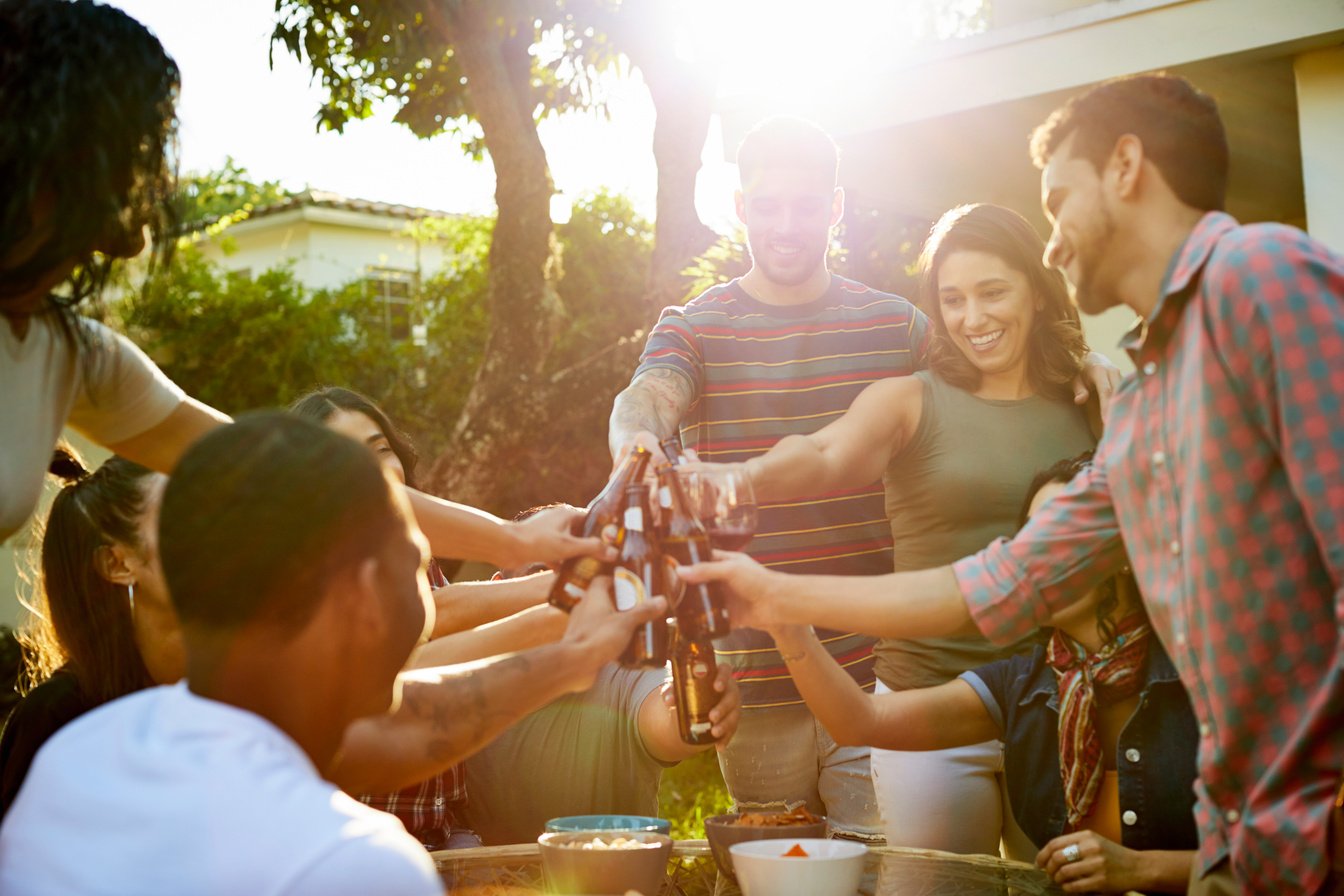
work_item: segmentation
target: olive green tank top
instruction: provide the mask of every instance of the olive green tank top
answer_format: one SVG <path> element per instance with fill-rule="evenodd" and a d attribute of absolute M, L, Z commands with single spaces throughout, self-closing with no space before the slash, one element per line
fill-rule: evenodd
<path fill-rule="evenodd" d="M 1012 401 L 983 399 L 950 385 L 928 370 L 913 374 L 923 382 L 923 409 L 915 434 L 900 453 L 893 457 L 884 475 L 886 509 L 893 537 L 896 571 L 943 566 L 980 550 L 998 537 L 1014 533 L 1027 490 L 1035 474 L 1062 460 L 1092 449 L 1095 443 L 1082 406 L 1038 396 Z M 997 647 L 976 633 L 962 637 L 914 641 L 881 639 L 875 648 L 877 677 L 892 690 L 941 685 L 965 671 L 1017 652 L 1022 646 Z"/>

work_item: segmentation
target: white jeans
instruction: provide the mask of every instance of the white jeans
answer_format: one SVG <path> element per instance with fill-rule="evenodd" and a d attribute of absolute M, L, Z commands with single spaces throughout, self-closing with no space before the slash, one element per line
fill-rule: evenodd
<path fill-rule="evenodd" d="M 977 744 L 938 751 L 896 751 L 873 748 L 871 752 L 872 776 L 887 842 L 891 846 L 939 850 L 956 853 L 998 855 L 1002 839 L 1011 854 L 1036 853 L 1012 820 L 1003 786 L 1003 750 L 1001 741 L 993 740 Z M 891 693 L 879 680 L 875 693 Z"/>
<path fill-rule="evenodd" d="M 781 808 L 803 802 L 811 812 L 827 816 L 833 834 L 869 841 L 880 839 L 880 822 L 870 774 L 868 747 L 844 747 L 837 745 L 805 705 L 743 710 L 737 733 L 718 757 L 729 794 L 740 811 Z"/>

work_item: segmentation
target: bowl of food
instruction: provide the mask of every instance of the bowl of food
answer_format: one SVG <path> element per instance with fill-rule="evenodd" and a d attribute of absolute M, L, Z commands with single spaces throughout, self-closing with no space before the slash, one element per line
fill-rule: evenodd
<path fill-rule="evenodd" d="M 743 896 L 853 896 L 857 891 L 865 864 L 867 849 L 863 844 L 844 840 L 809 838 L 785 838 L 737 843 L 730 848 L 738 882 Z"/>
<path fill-rule="evenodd" d="M 706 837 L 720 871 L 730 877 L 734 876 L 733 860 L 729 850 L 732 845 L 743 842 L 792 838 L 820 838 L 825 836 L 827 828 L 825 817 L 814 815 L 801 806 L 791 811 L 733 813 L 706 818 L 704 822 Z"/>
<path fill-rule="evenodd" d="M 595 814 L 559 817 L 546 821 L 544 832 L 638 831 L 670 834 L 670 823 L 667 819 L 645 816 L 613 814 Z"/>
<path fill-rule="evenodd" d="M 632 890 L 656 896 L 663 887 L 672 846 L 671 838 L 662 833 L 641 831 L 613 832 L 589 832 L 546 832 L 538 839 L 547 892 L 577 896 L 600 896 L 604 894 L 622 894 Z"/>

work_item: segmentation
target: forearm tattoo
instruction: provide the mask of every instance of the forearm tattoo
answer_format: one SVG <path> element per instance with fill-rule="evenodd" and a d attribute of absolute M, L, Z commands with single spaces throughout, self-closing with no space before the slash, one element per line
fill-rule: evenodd
<path fill-rule="evenodd" d="M 649 431 L 662 439 L 675 433 L 694 400 L 692 389 L 685 376 L 671 369 L 659 368 L 644 372 L 617 398 L 612 418 L 612 432 L 628 437 L 639 431 Z"/>

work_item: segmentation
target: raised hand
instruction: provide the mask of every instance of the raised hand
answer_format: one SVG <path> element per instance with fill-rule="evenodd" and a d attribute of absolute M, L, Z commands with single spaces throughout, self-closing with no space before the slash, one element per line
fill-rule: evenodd
<path fill-rule="evenodd" d="M 677 575 L 687 582 L 719 582 L 726 586 L 730 613 L 734 627 L 748 627 L 769 630 L 783 623 L 778 617 L 772 604 L 772 594 L 781 574 L 770 571 L 746 554 L 714 550 L 714 561 L 678 568 Z"/>

